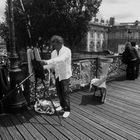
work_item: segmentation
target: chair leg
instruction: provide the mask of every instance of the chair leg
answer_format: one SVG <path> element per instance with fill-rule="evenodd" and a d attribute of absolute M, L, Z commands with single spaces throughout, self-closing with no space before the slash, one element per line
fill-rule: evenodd
<path fill-rule="evenodd" d="M 97 87 L 92 85 L 93 84 L 90 84 L 89 93 L 90 93 L 93 88 L 93 95 L 94 97 L 96 90 L 97 92 Z"/>
<path fill-rule="evenodd" d="M 105 90 L 104 101 L 105 103 L 107 93 L 106 89 L 103 90 Z"/>
<path fill-rule="evenodd" d="M 94 86 L 94 89 L 93 96 L 97 95 L 96 94 L 97 88 L 98 87 Z"/>
<path fill-rule="evenodd" d="M 96 96 L 96 92 L 98 89 L 98 87 L 93 85 L 91 85 L 89 91 L 90 93 L 92 89 L 93 93 L 93 96 Z"/>
<path fill-rule="evenodd" d="M 89 93 L 90 93 L 92 88 L 92 84 L 90 82 Z"/>
<path fill-rule="evenodd" d="M 104 103 L 105 102 L 106 94 L 106 90 L 107 89 L 103 88 L 100 90 L 101 94 L 101 103 Z"/>

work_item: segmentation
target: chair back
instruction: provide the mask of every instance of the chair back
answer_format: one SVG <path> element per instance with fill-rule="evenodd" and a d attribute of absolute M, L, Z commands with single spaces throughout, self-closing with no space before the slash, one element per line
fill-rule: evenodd
<path fill-rule="evenodd" d="M 98 68 L 97 74 L 98 72 L 97 77 L 98 78 L 104 78 L 102 77 L 107 78 L 107 76 L 109 69 L 110 64 L 114 61 L 113 60 L 112 58 L 105 58 L 101 57 L 103 58 L 99 58 L 99 62 L 98 65 L 99 63 Z"/>
<path fill-rule="evenodd" d="M 97 87 L 96 88 L 98 87 L 106 89 L 106 82 L 107 76 L 109 69 L 110 63 L 114 61 L 113 60 L 112 58 L 105 58 L 101 57 L 103 58 L 98 58 L 97 73 L 96 78 L 93 78 L 91 81 L 90 86 L 90 90 L 89 90 L 90 92 L 93 85 Z"/>

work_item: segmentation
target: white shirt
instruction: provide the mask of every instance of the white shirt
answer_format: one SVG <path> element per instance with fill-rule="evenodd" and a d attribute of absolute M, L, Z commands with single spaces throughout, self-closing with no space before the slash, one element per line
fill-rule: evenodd
<path fill-rule="evenodd" d="M 60 77 L 59 78 L 59 81 L 70 78 L 72 76 L 71 61 L 71 50 L 68 48 L 64 46 L 63 45 L 59 52 L 59 53 L 58 55 L 56 50 L 54 50 L 51 54 L 51 59 L 49 60 L 47 60 L 48 65 L 52 65 L 53 69 L 54 67 L 55 73 L 56 78 Z"/>

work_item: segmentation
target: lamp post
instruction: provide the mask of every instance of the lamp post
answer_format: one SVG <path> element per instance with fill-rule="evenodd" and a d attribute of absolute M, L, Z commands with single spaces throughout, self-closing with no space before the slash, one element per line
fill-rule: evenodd
<path fill-rule="evenodd" d="M 9 39 L 10 53 L 9 60 L 10 58 L 10 70 L 13 71 L 20 71 L 20 69 L 18 67 L 18 56 L 16 52 L 15 37 L 15 29 L 14 25 L 13 10 L 13 5 L 12 0 L 8 0 L 8 14 L 9 18 L 8 16 L 9 28 Z"/>
<path fill-rule="evenodd" d="M 9 75 L 10 79 L 10 87 L 12 91 L 16 86 L 16 84 L 20 83 L 23 78 L 21 77 L 22 75 L 21 70 L 18 65 L 19 64 L 18 60 L 18 56 L 16 52 L 15 34 L 14 19 L 13 8 L 13 4 L 12 0 L 8 0 L 8 15 L 9 31 L 9 41 L 10 53 L 9 57 L 10 63 Z M 22 107 L 25 102 L 26 102 L 24 96 L 21 96 L 21 94 L 19 94 L 18 95 L 17 90 L 14 90 L 12 94 L 12 98 L 10 98 L 8 103 L 7 104 L 8 108 L 12 108 L 10 109 Z"/>

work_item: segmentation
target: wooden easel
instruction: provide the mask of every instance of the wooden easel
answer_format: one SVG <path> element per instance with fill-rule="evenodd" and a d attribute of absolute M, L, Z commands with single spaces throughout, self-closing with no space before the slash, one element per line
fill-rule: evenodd
<path fill-rule="evenodd" d="M 47 86 L 45 84 L 44 79 L 45 81 L 45 74 L 44 70 L 43 65 L 41 65 L 41 61 L 40 57 L 41 56 L 37 56 L 38 57 L 36 58 L 36 55 L 39 55 L 39 54 L 40 53 L 36 52 L 37 53 L 33 52 L 34 56 L 34 61 L 37 61 L 35 62 L 40 63 L 40 66 L 39 64 L 37 68 L 39 69 L 38 70 L 34 67 L 36 67 L 34 64 L 36 63 L 33 64 L 32 62 L 33 66 L 34 73 L 35 79 L 35 100 L 37 101 L 38 100 L 36 94 L 37 84 L 38 80 L 42 80 L 41 81 L 43 85 L 45 90 L 44 91 L 44 99 L 45 97 L 45 93 L 47 93 L 47 97 L 48 97 L 54 109 L 54 110 L 58 117 L 60 125 L 62 126 L 61 119 L 58 112 L 57 112 L 53 102 L 50 95 L 49 94 Z M 37 72 L 40 70 L 42 70 L 42 72 L 44 75 L 42 76 L 40 76 Z M 50 72 L 48 69 L 49 75 L 50 76 Z M 39 59 L 40 59 L 40 60 L 36 60 L 38 58 Z M 38 67 L 42 67 L 43 68 L 40 68 Z M 49 79 L 50 82 L 50 77 Z"/>
<path fill-rule="evenodd" d="M 55 111 L 55 112 L 57 115 L 59 119 L 60 123 L 60 125 L 62 125 L 60 117 L 58 112 L 57 112 L 53 102 L 50 96 L 49 95 L 48 90 L 46 86 L 44 81 L 45 79 L 46 78 L 42 78 L 45 77 L 45 74 L 42 66 L 40 65 L 39 69 L 42 69 L 42 71 L 44 74 L 44 76 L 42 77 L 41 75 L 41 78 L 38 74 L 38 70 L 35 70 L 35 67 L 37 66 L 33 65 L 34 74 L 35 78 L 35 99 L 36 97 L 36 91 L 38 79 L 41 79 L 43 85 L 45 89 L 44 94 L 45 97 L 45 90 L 47 94 L 49 99 L 50 100 L 53 107 Z M 27 30 L 30 42 L 30 48 L 32 46 L 32 42 L 31 29 L 31 25 L 30 16 L 27 14 L 26 13 L 23 2 L 23 0 L 20 0 L 20 2 L 22 9 L 23 12 L 26 16 L 26 21 L 27 19 L 26 24 Z M 36 59 L 36 55 L 34 55 L 34 59 L 37 63 L 41 63 L 41 60 L 40 55 L 37 51 L 37 58 L 39 59 Z M 33 53 L 35 54 L 34 51 Z"/>

